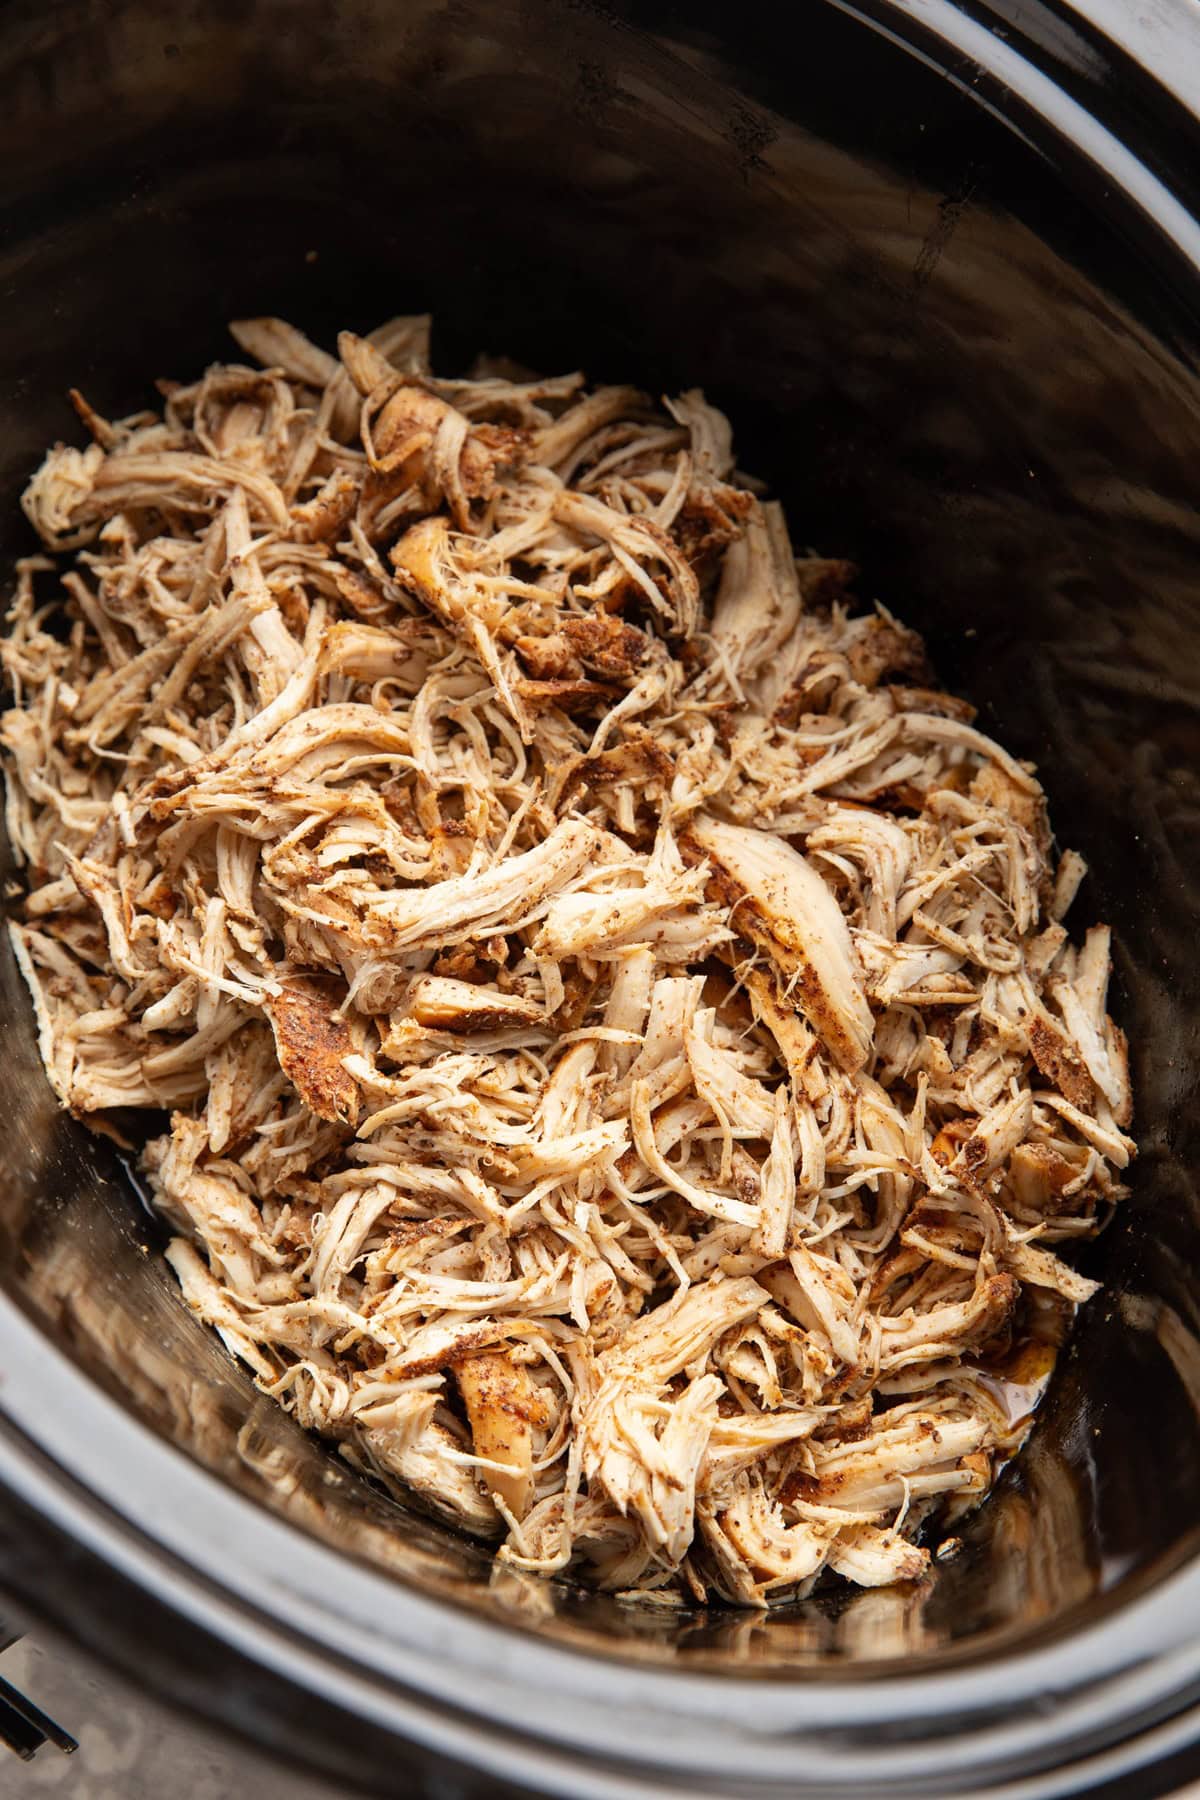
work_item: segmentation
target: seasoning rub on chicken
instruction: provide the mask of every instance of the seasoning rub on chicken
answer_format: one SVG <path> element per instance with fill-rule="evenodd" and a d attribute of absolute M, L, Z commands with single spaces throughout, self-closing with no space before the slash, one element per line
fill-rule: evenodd
<path fill-rule="evenodd" d="M 55 1093 L 80 1118 L 128 1132 L 128 1108 L 170 1117 L 141 1151 L 184 1296 L 279 1403 L 384 1482 L 496 1545 L 521 1570 L 574 1571 L 610 1589 L 761 1606 L 831 1573 L 865 1585 L 921 1576 L 933 1528 L 980 1500 L 1028 1426 L 1006 1403 L 1005 1356 L 1056 1337 L 1094 1287 L 1058 1254 L 1103 1224 L 1134 1151 L 1125 1041 L 1106 1013 L 1111 944 L 1102 926 L 1072 943 L 1062 922 L 1084 867 L 1055 851 L 1036 775 L 973 727 L 971 708 L 935 687 L 919 640 L 884 611 L 851 608 L 848 565 L 795 555 L 781 509 L 735 470 L 729 423 L 695 390 L 660 407 L 630 387 L 587 390 L 582 377 L 433 376 L 427 318 L 400 318 L 329 353 L 274 318 L 239 322 L 232 334 L 252 361 L 161 386 L 163 410 L 108 423 L 76 395 L 92 446 L 51 449 L 23 501 L 48 553 L 21 564 L 3 656 L 14 699 L 3 720 L 8 828 L 27 882 L 11 931 Z"/>

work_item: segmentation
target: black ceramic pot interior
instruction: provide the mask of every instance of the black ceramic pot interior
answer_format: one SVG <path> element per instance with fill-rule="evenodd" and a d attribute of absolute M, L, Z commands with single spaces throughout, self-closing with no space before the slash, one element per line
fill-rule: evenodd
<path fill-rule="evenodd" d="M 966 1534 L 966 1548 L 916 1593 L 817 1597 L 763 1621 L 698 1614 L 670 1623 L 562 1588 L 490 1578 L 486 1555 L 375 1493 L 264 1401 L 180 1303 L 132 1184 L 115 1158 L 55 1109 L 39 1067 L 29 1006 L 6 952 L 2 971 L 6 1101 L 0 1151 L 1 1280 L 52 1341 L 180 1449 L 302 1525 L 415 1584 L 601 1649 L 794 1666 L 967 1651 L 1066 1627 L 1164 1574 L 1195 1548 L 1200 1467 L 1200 1218 L 1195 1191 L 1200 610 L 1196 596 L 1200 389 L 1187 357 L 1187 300 L 1168 261 L 1063 150 L 1025 142 L 973 94 L 839 7 L 756 8 L 719 31 L 703 5 L 622 13 L 540 0 L 196 6 L 184 0 L 0 8 L 0 529 L 6 558 L 32 547 L 15 501 L 47 442 L 77 434 L 64 391 L 77 384 L 102 412 L 126 413 L 150 399 L 153 376 L 187 376 L 228 351 L 227 317 L 280 312 L 323 341 L 398 311 L 434 310 L 438 366 L 460 369 L 481 349 L 668 390 L 699 381 L 734 417 L 742 459 L 784 498 L 796 539 L 859 563 L 863 599 L 879 598 L 927 633 L 944 680 L 979 703 L 984 726 L 1041 767 L 1062 841 L 1083 850 L 1091 869 L 1077 911 L 1117 927 L 1117 1011 L 1133 1045 L 1141 1152 L 1130 1201 L 1085 1263 L 1107 1286 L 1082 1319 L 1031 1443 Z"/>

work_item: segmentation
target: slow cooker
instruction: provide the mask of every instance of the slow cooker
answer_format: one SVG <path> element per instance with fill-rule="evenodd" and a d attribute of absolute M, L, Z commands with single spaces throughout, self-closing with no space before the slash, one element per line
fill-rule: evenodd
<path fill-rule="evenodd" d="M 1200 376 L 1200 132 L 1185 100 L 1200 27 L 1188 6 L 1128 8 L 1118 44 L 1074 7 L 1038 0 L 798 0 L 790 6 L 660 0 L 8 0 L 0 8 L 0 522 L 6 558 L 31 547 L 15 500 L 46 444 L 75 430 L 64 391 L 78 385 L 102 412 L 133 411 L 154 375 L 184 374 L 227 352 L 227 318 L 276 312 L 323 340 L 396 311 L 433 310 L 439 366 L 464 366 L 479 349 L 667 390 L 699 381 L 736 419 L 744 463 L 768 476 L 801 539 L 860 565 L 864 586 L 927 634 L 944 681 L 980 704 L 985 727 L 1041 767 L 1062 836 L 1088 858 L 1090 912 L 1117 927 L 1117 1011 L 1134 1050 L 1140 1153 L 1132 1196 L 1085 1264 L 1105 1288 L 1084 1312 L 1027 1447 L 925 1585 L 864 1593 L 831 1590 L 763 1615 L 717 1610 L 666 1614 L 492 1567 L 484 1551 L 383 1497 L 264 1399 L 180 1302 L 131 1168 L 57 1109 L 40 1070 L 29 1003 L 5 951 L 0 1210 L 0 1581 L 6 1613 L 62 1635 L 141 1692 L 336 1782 L 338 1793 L 423 1794 L 1053 1795 L 1125 1778 L 1139 1796 L 1167 1790 L 1200 1733 L 1200 1046 Z M 1140 46 L 1170 47 L 1161 76 Z"/>

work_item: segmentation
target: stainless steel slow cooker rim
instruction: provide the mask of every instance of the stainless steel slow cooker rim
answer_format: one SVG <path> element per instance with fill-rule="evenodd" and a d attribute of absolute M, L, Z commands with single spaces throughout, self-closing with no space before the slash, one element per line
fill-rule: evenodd
<path fill-rule="evenodd" d="M 648 1666 L 619 1652 L 603 1656 L 553 1642 L 400 1585 L 348 1559 L 219 1481 L 136 1420 L 44 1341 L 33 1323 L 5 1298 L 0 1317 L 10 1355 L 1 1407 L 0 1472 L 10 1489 L 63 1531 L 189 1620 L 295 1685 L 334 1698 L 349 1711 L 449 1755 L 465 1752 L 506 1779 L 529 1781 L 544 1756 L 551 1789 L 566 1757 L 576 1792 L 587 1760 L 613 1757 L 613 1719 L 622 1720 L 621 1757 L 667 1777 L 725 1779 L 767 1788 L 794 1778 L 799 1742 L 813 1787 L 841 1792 L 885 1774 L 892 1792 L 922 1794 L 958 1771 L 974 1782 L 986 1768 L 1000 1778 L 1096 1751 L 1114 1738 L 1146 1731 L 1200 1698 L 1200 1645 L 1190 1628 L 1200 1602 L 1200 1563 L 1194 1561 L 1144 1596 L 1072 1635 L 1067 1658 L 1060 1644 L 999 1654 L 962 1668 L 878 1670 L 867 1679 L 732 1675 Z M 596 1796 L 619 1793 L 597 1769 Z M 513 1720 L 527 1720 L 527 1733 L 514 1742 Z M 141 1501 L 156 1496 L 152 1521 Z"/>
<path fill-rule="evenodd" d="M 1061 1643 L 1003 1651 L 965 1667 L 870 1671 L 849 1680 L 806 1672 L 797 1680 L 756 1669 L 754 1679 L 648 1666 L 617 1651 L 603 1656 L 545 1640 L 404 1587 L 343 1557 L 230 1489 L 128 1415 L 43 1338 L 29 1318 L 8 1297 L 0 1298 L 7 1378 L 0 1394 L 0 1480 L 73 1536 L 95 1548 L 140 1586 L 298 1685 L 335 1686 L 347 1711 L 369 1713 L 388 1728 L 517 1782 L 555 1788 L 569 1765 L 572 1792 L 613 1798 L 663 1791 L 663 1781 L 700 1773 L 765 1785 L 795 1780 L 798 1734 L 813 1783 L 848 1792 L 886 1767 L 891 1792 L 930 1793 L 929 1771 L 992 1770 L 998 1780 L 1081 1754 L 1132 1730 L 1139 1733 L 1116 1766 L 1136 1767 L 1162 1719 L 1176 1719 L 1200 1697 L 1200 1647 L 1191 1622 L 1200 1616 L 1200 1562 L 1195 1559 L 1129 1603 L 1115 1594 L 1108 1616 L 1073 1633 L 1067 1660 Z M 1105 127 L 1026 58 L 949 0 L 890 0 L 876 5 L 831 1 L 920 55 L 929 36 L 968 56 L 1036 118 L 1041 133 L 1071 141 L 1194 270 L 1200 270 L 1200 226 L 1175 195 Z M 971 1723 L 958 1732 L 939 1729 L 935 1742 L 856 1744 L 841 1735 L 940 1722 L 959 1712 Z M 633 1730 L 620 1753 L 658 1770 L 652 1783 L 575 1759 L 611 1756 L 614 1715 Z M 511 1735 L 514 1695 L 549 1697 L 534 1737 Z M 159 1518 L 148 1528 L 144 1505 L 129 1506 L 121 1481 L 134 1493 L 159 1495 Z M 263 1540 L 278 1549 L 290 1581 L 273 1582 Z M 330 1607 L 329 1596 L 364 1602 L 356 1617 Z M 463 1710 L 462 1681 L 482 1672 L 489 1678 L 471 1688 L 471 1711 Z M 1080 1780 L 1077 1759 L 1064 1773 L 1062 1792 Z M 1016 130 L 1009 104 L 987 101 Z"/>
<path fill-rule="evenodd" d="M 1097 81 L 1086 105 L 1065 91 L 1029 49 L 1027 10 L 1038 10 L 1069 25 L 1084 11 L 1071 0 L 1037 0 L 1036 9 L 1024 9 L 1017 0 L 987 0 L 988 21 L 959 0 L 826 0 L 834 7 L 932 67 L 1038 152 L 1053 160 L 1055 148 L 1068 149 L 1074 159 L 1090 163 L 1194 270 L 1200 270 L 1200 220 L 1147 164 L 1105 123 L 1100 110 L 1106 96 Z M 975 72 L 974 79 L 948 65 L 945 54 L 961 57 Z"/>

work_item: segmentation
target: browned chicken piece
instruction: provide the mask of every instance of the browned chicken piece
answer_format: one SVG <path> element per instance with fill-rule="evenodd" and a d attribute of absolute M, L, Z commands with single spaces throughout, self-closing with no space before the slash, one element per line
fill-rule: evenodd
<path fill-rule="evenodd" d="M 469 1356 L 456 1366 L 456 1377 L 471 1429 L 474 1451 L 484 1464 L 501 1465 L 483 1469 L 480 1484 L 498 1494 L 516 1519 L 522 1518 L 528 1509 L 534 1486 L 532 1466 L 535 1428 L 546 1426 L 548 1417 L 546 1405 L 534 1387 L 527 1370 L 502 1352 Z"/>
<path fill-rule="evenodd" d="M 1037 775 L 976 729 L 972 707 L 938 689 L 919 637 L 879 608 L 854 608 L 850 564 L 795 554 L 782 506 L 737 473 L 730 422 L 695 388 L 667 401 L 487 362 L 461 378 L 434 375 L 427 316 L 401 316 L 327 349 L 275 317 L 232 327 L 247 359 L 161 388 L 162 410 L 109 421 L 72 395 L 90 446 L 51 448 L 23 498 L 48 553 L 20 564 L 2 654 L 14 699 L 0 722 L 9 833 L 26 885 L 10 929 L 54 1094 L 97 1129 L 127 1132 L 131 1108 L 153 1120 L 140 1154 L 184 1298 L 278 1403 L 384 1484 L 486 1541 L 518 1570 L 574 1574 L 620 1593 L 761 1608 L 831 1578 L 868 1586 L 918 1580 L 937 1534 L 982 1500 L 1029 1425 L 1006 1406 L 1002 1370 L 1020 1366 L 1027 1400 L 1048 1375 L 1067 1315 L 1096 1291 L 1067 1258 L 1110 1215 L 1134 1148 L 1128 1047 L 1106 1008 L 1113 948 L 1102 926 L 1073 939 L 1063 921 L 1085 871 L 1074 852 L 1057 858 Z"/>
<path fill-rule="evenodd" d="M 357 1117 L 359 1101 L 358 1087 L 343 1065 L 353 1048 L 345 1023 L 338 1017 L 335 1003 L 328 991 L 316 983 L 290 979 L 275 994 L 264 999 L 264 1009 L 272 1026 L 280 1070 L 294 1085 L 307 1107 L 321 1120 L 353 1124 Z"/>

